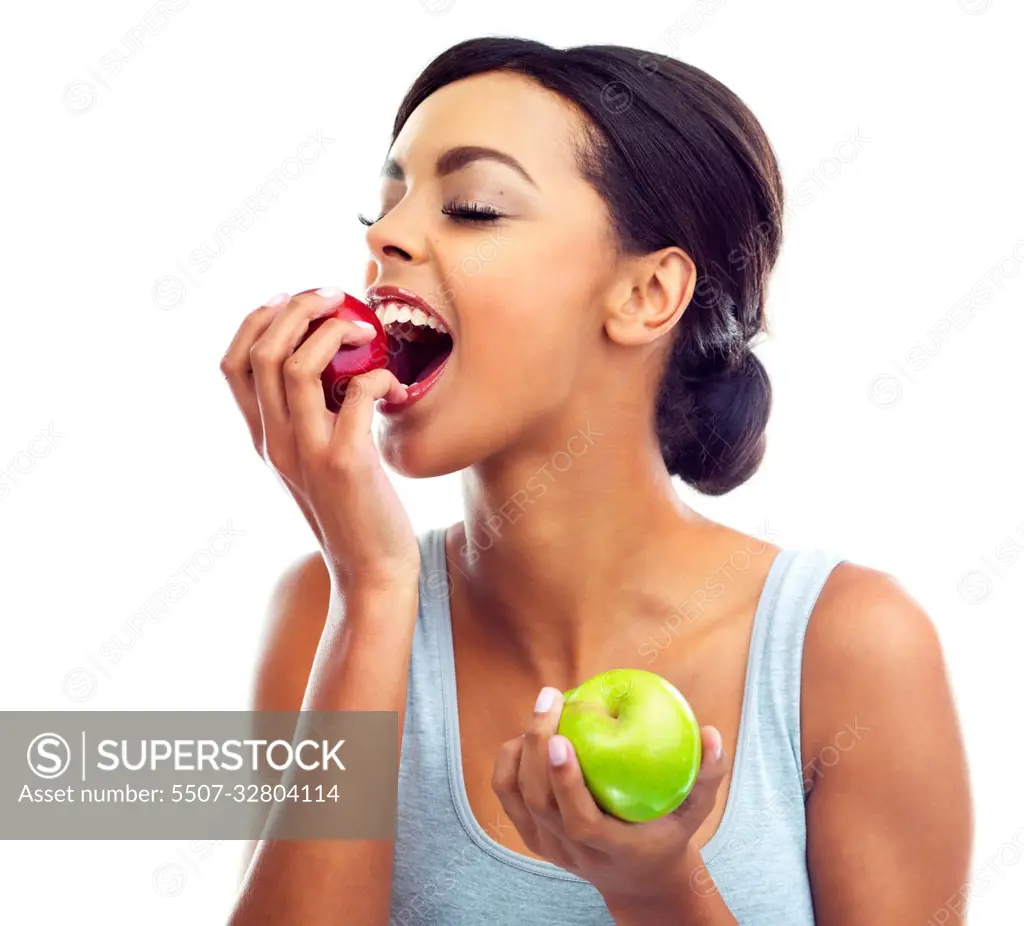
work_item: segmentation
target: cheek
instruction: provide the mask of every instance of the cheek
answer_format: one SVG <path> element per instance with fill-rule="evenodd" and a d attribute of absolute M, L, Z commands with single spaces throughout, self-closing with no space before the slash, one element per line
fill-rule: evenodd
<path fill-rule="evenodd" d="M 461 346 L 465 349 L 464 363 L 476 369 L 491 369 L 505 373 L 512 367 L 530 366 L 530 357 L 541 357 L 557 350 L 565 334 L 559 330 L 559 314 L 565 311 L 551 291 L 550 274 L 515 242 L 507 245 L 493 261 L 481 264 L 479 273 L 465 276 L 453 294 L 460 319 Z"/>
<path fill-rule="evenodd" d="M 541 390 L 549 401 L 563 397 L 571 389 L 574 373 L 585 359 L 580 354 L 588 340 L 586 325 L 587 309 L 594 301 L 595 276 L 593 241 L 581 235 L 546 234 L 543 227 L 531 226 L 520 238 L 508 234 L 491 236 L 501 245 L 490 248 L 489 242 L 478 242 L 472 260 L 464 257 L 449 275 L 452 297 L 460 317 L 460 370 L 482 387 L 491 383 L 522 396 Z"/>
<path fill-rule="evenodd" d="M 572 333 L 566 330 L 566 315 L 558 316 L 558 308 L 517 289 L 476 304 L 463 316 L 460 367 L 475 378 L 509 383 L 523 379 L 540 380 L 550 385 L 554 370 L 572 359 Z"/>

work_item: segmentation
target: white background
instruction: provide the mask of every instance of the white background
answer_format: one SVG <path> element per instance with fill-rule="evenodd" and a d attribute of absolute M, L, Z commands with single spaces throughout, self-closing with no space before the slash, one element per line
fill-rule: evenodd
<path fill-rule="evenodd" d="M 285 566 L 314 546 L 303 517 L 254 452 L 217 365 L 242 316 L 274 293 L 333 284 L 359 292 L 366 252 L 356 210 L 373 211 L 393 113 L 406 87 L 435 54 L 460 39 L 487 34 L 520 35 L 558 45 L 616 42 L 683 58 L 725 81 L 761 119 L 778 154 L 789 196 L 784 248 L 768 298 L 774 335 L 761 348 L 776 395 L 765 466 L 749 484 L 719 500 L 684 495 L 706 514 L 788 545 L 819 545 L 895 575 L 928 610 L 941 631 L 969 751 L 976 808 L 975 871 L 982 871 L 971 922 L 996 925 L 1016 921 L 1024 902 L 1024 801 L 1020 786 L 1020 655 L 1024 641 L 1024 490 L 1020 477 L 1024 182 L 1021 178 L 1022 6 L 1014 0 L 632 2 L 628 4 L 414 0 L 350 4 L 108 0 L 102 4 L 19 4 L 0 35 L 4 95 L 3 328 L 0 340 L 1 707 L 8 710 L 245 709 L 268 591 Z M 11 923 L 220 924 L 236 895 L 239 842 L 0 842 L 0 919 Z M 460 519 L 458 475 L 422 483 L 394 478 L 418 531 Z M 127 622 L 190 561 L 189 592 L 138 637 Z M 236 218 L 246 199 L 269 181 L 280 195 L 255 221 Z M 113 637 L 124 642 L 117 662 L 100 651 Z M 974 313 L 956 307 L 975 287 Z"/>

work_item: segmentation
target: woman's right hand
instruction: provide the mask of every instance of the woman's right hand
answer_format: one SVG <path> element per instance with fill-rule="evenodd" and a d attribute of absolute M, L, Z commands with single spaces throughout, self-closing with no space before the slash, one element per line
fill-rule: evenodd
<path fill-rule="evenodd" d="M 256 450 L 281 477 L 317 534 L 329 571 L 344 594 L 356 586 L 384 589 L 416 580 L 420 566 L 419 546 L 413 527 L 382 466 L 370 429 L 376 399 L 400 400 L 406 398 L 407 390 L 387 369 L 374 370 L 350 379 L 340 411 L 336 415 L 327 409 L 320 375 L 342 344 L 367 343 L 374 332 L 349 321 L 329 318 L 299 347 L 311 321 L 334 312 L 344 295 L 327 296 L 311 291 L 262 306 L 246 316 L 219 365 L 247 423 Z"/>

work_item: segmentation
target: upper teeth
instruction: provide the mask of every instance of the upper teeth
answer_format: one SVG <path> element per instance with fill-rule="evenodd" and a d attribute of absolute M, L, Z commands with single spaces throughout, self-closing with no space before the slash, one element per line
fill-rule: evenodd
<path fill-rule="evenodd" d="M 417 307 L 413 307 L 405 303 L 397 301 L 385 301 L 375 306 L 375 312 L 382 325 L 386 326 L 394 322 L 409 322 L 414 325 L 429 327 L 445 334 L 449 334 L 446 326 L 434 316 Z"/>

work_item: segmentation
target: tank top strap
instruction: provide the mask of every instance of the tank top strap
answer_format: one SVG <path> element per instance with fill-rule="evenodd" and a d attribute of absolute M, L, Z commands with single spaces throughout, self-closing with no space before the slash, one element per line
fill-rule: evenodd
<path fill-rule="evenodd" d="M 794 767 L 802 775 L 801 721 L 801 682 L 804 642 L 810 616 L 827 579 L 843 558 L 832 552 L 819 548 L 783 548 L 773 564 L 761 595 L 750 646 L 749 667 L 744 700 L 756 705 L 760 721 L 750 727 L 764 737 L 770 737 L 779 745 L 785 743 Z M 761 743 L 762 753 L 768 744 Z"/>
<path fill-rule="evenodd" d="M 447 570 L 445 547 L 446 526 L 427 529 L 417 534 L 421 561 L 419 588 L 421 618 L 425 612 L 432 618 L 450 596 L 451 584 Z"/>

